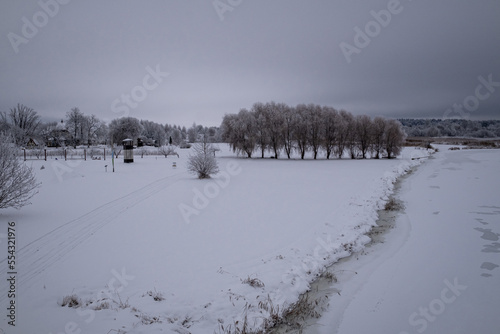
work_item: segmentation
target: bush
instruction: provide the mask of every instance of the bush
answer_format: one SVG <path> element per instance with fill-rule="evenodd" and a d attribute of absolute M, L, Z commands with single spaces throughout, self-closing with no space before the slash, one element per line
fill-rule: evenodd
<path fill-rule="evenodd" d="M 215 150 L 211 144 L 204 142 L 206 143 L 196 143 L 194 146 L 195 155 L 190 155 L 188 159 L 188 171 L 192 173 L 197 175 L 199 179 L 204 179 L 209 178 L 213 174 L 217 174 L 219 171 L 218 165 L 214 155 Z"/>
<path fill-rule="evenodd" d="M 11 207 L 18 209 L 25 205 L 30 204 L 29 200 L 37 193 L 36 189 L 41 185 L 35 181 L 36 179 L 32 169 L 24 164 L 16 155 L 17 150 L 9 142 L 8 137 L 4 136 L 0 136 L 0 209 Z"/>

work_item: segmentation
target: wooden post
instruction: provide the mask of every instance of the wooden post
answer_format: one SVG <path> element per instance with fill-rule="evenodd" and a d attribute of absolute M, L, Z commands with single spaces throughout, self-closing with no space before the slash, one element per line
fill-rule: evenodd
<path fill-rule="evenodd" d="M 44 160 L 47 161 L 47 149 L 44 149 Z"/>
<path fill-rule="evenodd" d="M 23 149 L 24 155 L 24 161 L 26 161 L 26 149 Z"/>
<path fill-rule="evenodd" d="M 104 147 L 104 160 L 106 160 L 106 150 Z"/>
<path fill-rule="evenodd" d="M 66 162 L 67 160 L 67 152 L 65 148 L 64 150 L 64 156 Z"/>
<path fill-rule="evenodd" d="M 84 149 L 84 161 L 86 161 L 86 149 Z"/>

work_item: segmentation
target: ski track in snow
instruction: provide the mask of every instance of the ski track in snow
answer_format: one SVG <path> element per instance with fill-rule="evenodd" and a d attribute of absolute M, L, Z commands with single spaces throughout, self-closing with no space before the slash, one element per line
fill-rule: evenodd
<path fill-rule="evenodd" d="M 22 264 L 18 265 L 18 271 L 23 273 L 19 278 L 19 286 L 25 288 L 30 288 L 29 283 L 40 274 L 52 265 L 68 255 L 71 251 L 90 238 L 99 230 L 114 220 L 126 211 L 161 191 L 180 180 L 188 172 L 181 172 L 157 180 L 145 186 L 122 197 L 105 204 L 87 213 L 80 217 L 70 221 L 49 232 L 28 244 L 17 250 L 17 258 L 22 259 Z M 0 266 L 3 266 L 7 259 L 5 256 L 0 262 Z M 4 302 L 7 295 L 0 296 L 0 302 Z"/>

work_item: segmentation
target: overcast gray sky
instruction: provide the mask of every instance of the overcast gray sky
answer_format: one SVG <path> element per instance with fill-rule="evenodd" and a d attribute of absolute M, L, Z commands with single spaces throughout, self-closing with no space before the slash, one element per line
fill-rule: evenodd
<path fill-rule="evenodd" d="M 125 115 L 164 123 L 190 125 L 194 122 L 206 125 L 219 125 L 225 113 L 235 113 L 257 102 L 313 103 L 347 109 L 355 114 L 380 115 L 390 117 L 469 117 L 473 119 L 498 119 L 500 114 L 500 0 L 363 0 L 199 0 L 113 1 L 51 0 L 29 1 L 0 0 L 0 111 L 5 111 L 19 103 L 32 107 L 46 119 L 61 119 L 73 106 L 107 121 Z M 466 105 L 461 109 L 451 109 L 454 105 Z"/>

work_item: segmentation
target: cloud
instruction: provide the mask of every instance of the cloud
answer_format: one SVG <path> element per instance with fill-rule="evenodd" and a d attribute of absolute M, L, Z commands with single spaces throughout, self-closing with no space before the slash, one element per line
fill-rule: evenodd
<path fill-rule="evenodd" d="M 293 105 L 299 103 L 318 103 L 346 109 L 352 112 L 401 117 L 441 117 L 445 110 L 474 92 L 478 77 L 492 74 L 500 82 L 499 37 L 500 23 L 496 14 L 500 9 L 499 1 L 485 0 L 475 3 L 466 0 L 433 2 L 429 0 L 415 1 L 400 0 L 401 11 L 390 20 L 358 54 L 353 54 L 351 63 L 347 63 L 339 45 L 343 42 L 354 44 L 356 26 L 363 30 L 374 17 L 372 11 L 379 12 L 388 8 L 390 1 L 307 1 L 243 1 L 221 20 L 210 1 L 197 0 L 188 2 L 80 2 L 72 1 L 60 8 L 27 44 L 19 44 L 19 52 L 15 53 L 7 37 L 10 32 L 22 35 L 23 17 L 31 20 L 42 8 L 36 3 L 4 2 L 0 4 L 0 49 L 0 110 L 7 110 L 18 102 L 28 105 L 46 116 L 61 118 L 71 107 L 78 106 L 84 112 L 109 120 L 115 116 L 110 108 L 112 101 L 141 82 L 146 67 L 159 65 L 172 75 L 133 111 L 131 116 L 166 123 L 178 123 L 189 125 L 194 122 L 218 125 L 223 115 L 250 107 L 254 102 L 275 100 Z M 472 117 L 483 118 L 496 118 L 500 104 L 500 92 L 496 92 L 476 110 Z"/>

